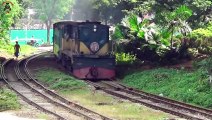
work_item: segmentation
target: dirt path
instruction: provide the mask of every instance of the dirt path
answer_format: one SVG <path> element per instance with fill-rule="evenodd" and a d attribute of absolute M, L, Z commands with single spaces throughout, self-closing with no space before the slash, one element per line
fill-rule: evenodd
<path fill-rule="evenodd" d="M 0 120 L 45 120 L 43 119 L 39 119 L 25 118 L 19 117 L 15 115 L 14 116 L 14 112 L 8 112 L 10 111 L 6 112 L 1 112 L 0 114 L 0 118 L 1 116 Z"/>

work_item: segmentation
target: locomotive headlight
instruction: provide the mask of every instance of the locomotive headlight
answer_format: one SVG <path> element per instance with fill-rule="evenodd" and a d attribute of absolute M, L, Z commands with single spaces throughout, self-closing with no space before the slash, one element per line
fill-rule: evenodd
<path fill-rule="evenodd" d="M 95 24 L 94 27 L 93 31 L 96 32 L 97 30 L 97 26 Z"/>
<path fill-rule="evenodd" d="M 93 52 L 97 52 L 99 49 L 99 44 L 96 42 L 92 42 L 90 45 L 90 50 Z"/>

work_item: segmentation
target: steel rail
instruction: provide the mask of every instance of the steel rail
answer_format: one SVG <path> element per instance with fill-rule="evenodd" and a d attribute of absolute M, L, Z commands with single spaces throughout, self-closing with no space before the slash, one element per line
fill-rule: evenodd
<path fill-rule="evenodd" d="M 31 83 L 34 84 L 43 90 L 48 94 L 52 96 L 57 99 L 63 103 L 65 103 L 67 105 L 71 105 L 75 107 L 76 108 L 88 113 L 88 114 L 92 114 L 104 120 L 112 120 L 112 118 L 107 117 L 100 114 L 84 107 L 80 105 L 68 100 L 56 93 L 50 90 L 46 87 L 44 86 L 35 78 L 33 76 L 30 72 L 28 68 L 29 67 L 27 67 L 31 60 L 32 62 L 32 60 L 37 58 L 42 55 L 37 55 L 35 56 L 34 56 L 28 59 L 26 59 L 24 66 L 24 70 Z"/>
<path fill-rule="evenodd" d="M 55 116 L 55 118 L 56 116 L 58 120 L 66 120 L 66 119 L 58 114 L 48 110 L 34 102 L 30 100 L 21 93 L 14 88 L 10 83 L 9 81 L 8 83 L 8 79 L 5 74 L 5 69 L 6 65 L 7 65 L 14 59 L 9 59 L 5 61 L 4 61 L 2 65 L 1 70 L 2 78 L 9 88 L 14 91 L 20 96 L 21 96 L 21 98 L 29 104 L 44 112 L 48 113 Z"/>
<path fill-rule="evenodd" d="M 67 110 L 76 115 L 79 116 L 83 117 L 88 120 L 96 120 L 94 119 L 88 115 L 85 114 L 80 111 L 70 107 L 54 100 L 46 95 L 42 93 L 36 89 L 31 86 L 27 81 L 22 78 L 22 73 L 20 71 L 20 64 L 25 60 L 27 59 L 23 59 L 21 60 L 16 64 L 16 69 L 15 67 L 16 71 L 16 74 L 19 76 L 17 76 L 20 81 L 27 87 L 33 91 L 40 95 L 47 100 L 53 104 L 58 105 L 56 106 L 61 106 L 62 108 Z"/>
<path fill-rule="evenodd" d="M 197 106 L 193 105 L 178 101 L 165 97 L 160 96 L 150 93 L 140 90 L 139 90 L 132 88 L 126 86 L 120 83 L 116 83 L 119 85 L 125 88 L 126 91 L 128 92 L 132 91 L 130 92 L 136 95 L 139 95 L 144 94 L 148 96 L 151 96 L 151 98 L 156 99 L 162 99 L 164 101 L 169 101 L 167 102 L 178 104 L 187 108 L 190 108 L 188 107 L 196 109 L 197 112 L 202 112 L 203 115 L 207 115 L 212 118 L 212 110 L 210 109 L 204 108 Z"/>
<path fill-rule="evenodd" d="M 98 89 L 100 89 L 109 94 L 125 99 L 127 99 L 133 102 L 140 103 L 146 106 L 156 109 L 158 109 L 165 112 L 178 116 L 184 118 L 194 120 L 205 120 L 205 118 L 201 118 L 198 116 L 193 116 L 186 113 L 180 112 L 180 110 L 177 111 L 172 109 L 173 108 L 168 108 L 164 106 L 162 106 L 148 102 L 142 99 L 139 99 L 138 96 L 130 97 L 126 95 L 126 92 L 125 92 L 120 89 L 120 93 L 116 88 L 113 90 L 110 88 L 108 88 L 99 84 L 100 83 L 96 83 L 89 81 L 86 82 L 92 85 Z"/>
<path fill-rule="evenodd" d="M 200 115 L 208 117 L 208 118 L 212 118 L 212 111 L 210 112 L 205 112 L 205 109 L 203 108 L 199 109 L 195 106 L 189 105 L 188 104 L 176 101 L 174 101 L 174 100 L 159 96 L 152 94 L 148 94 L 147 92 L 145 93 L 141 91 L 141 92 L 136 91 L 131 88 L 127 88 L 126 86 L 114 83 L 102 81 L 103 83 L 120 90 L 121 91 L 123 91 L 129 94 L 131 94 L 142 98 L 145 99 L 151 100 L 151 101 L 159 103 L 168 105 L 172 107 L 174 107 L 178 109 L 182 109 L 188 111 L 193 114 L 200 114 Z M 124 88 L 120 88 L 121 85 Z"/>
<path fill-rule="evenodd" d="M 3 68 L 2 63 L 5 61 L 0 61 L 1 62 L 0 65 L 0 80 L 3 80 L 2 71 L 2 66 Z"/>

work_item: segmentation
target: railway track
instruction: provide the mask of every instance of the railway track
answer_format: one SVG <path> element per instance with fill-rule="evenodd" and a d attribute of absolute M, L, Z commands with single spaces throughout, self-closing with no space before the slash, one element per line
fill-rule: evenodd
<path fill-rule="evenodd" d="M 2 81 L 3 80 L 2 71 L 2 65 L 5 60 L 6 59 L 0 59 L 0 80 Z"/>
<path fill-rule="evenodd" d="M 55 116 L 57 119 L 66 120 L 77 120 L 81 119 L 94 120 L 112 120 L 109 118 L 101 115 L 83 107 L 72 102 L 67 100 L 64 98 L 58 95 L 37 82 L 35 78 L 34 80 L 31 74 L 30 74 L 28 69 L 26 67 L 29 61 L 41 55 L 41 54 L 33 56 L 27 59 L 23 59 L 19 61 L 18 62 L 11 59 L 6 61 L 2 64 L 1 75 L 2 73 L 2 78 L 9 87 L 22 97 L 25 101 L 39 109 L 45 112 Z M 14 68 L 12 67 L 15 66 Z"/>
<path fill-rule="evenodd" d="M 84 107 L 80 105 L 68 100 L 54 92 L 50 90 L 44 86 L 35 78 L 33 76 L 30 72 L 27 66 L 32 59 L 35 59 L 39 56 L 34 56 L 27 60 L 26 61 L 23 67 L 24 67 L 24 72 L 25 70 L 26 75 L 30 81 L 28 81 L 32 86 L 37 87 L 37 89 L 41 90 L 41 89 L 46 93 L 54 97 L 55 101 L 56 99 L 57 101 L 70 106 L 70 105 L 74 107 L 74 108 L 83 112 L 88 115 L 89 115 L 94 118 L 97 119 L 108 120 L 112 120 L 112 118 L 107 117 L 100 114 Z"/>
<path fill-rule="evenodd" d="M 212 110 L 202 108 L 188 104 L 180 102 L 166 98 L 148 93 L 141 91 L 136 90 L 125 86 L 121 84 L 115 82 L 107 81 L 96 82 L 86 81 L 90 84 L 93 85 L 96 89 L 100 89 L 109 94 L 114 95 L 121 98 L 127 99 L 133 102 L 140 103 L 146 106 L 163 111 L 180 117 L 193 120 L 212 120 Z"/>

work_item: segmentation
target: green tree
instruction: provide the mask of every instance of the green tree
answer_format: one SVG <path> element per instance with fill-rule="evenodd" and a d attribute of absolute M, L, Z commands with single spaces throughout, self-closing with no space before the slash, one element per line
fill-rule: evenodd
<path fill-rule="evenodd" d="M 102 15 L 101 19 L 102 18 L 108 20 L 113 23 L 117 23 L 119 21 L 127 15 L 132 13 L 137 15 L 142 18 L 145 14 L 150 13 L 154 13 L 155 19 L 154 17 L 154 22 L 157 24 L 167 24 L 167 20 L 165 16 L 169 13 L 174 11 L 177 8 L 182 5 L 185 5 L 192 10 L 194 14 L 188 19 L 188 23 L 192 25 L 192 28 L 196 28 L 200 25 L 205 25 L 212 17 L 212 13 L 211 15 L 212 9 L 212 1 L 210 0 L 94 0 L 94 5 L 99 11 L 99 15 Z"/>
<path fill-rule="evenodd" d="M 188 6 L 183 5 L 181 6 L 180 6 L 171 12 L 167 12 L 165 16 L 164 16 L 167 21 L 166 26 L 168 25 L 170 30 L 171 30 L 172 35 L 172 37 L 174 33 L 179 34 L 185 35 L 190 32 L 191 32 L 191 28 L 190 27 L 186 22 L 187 19 L 188 21 L 188 18 L 192 16 L 192 10 L 187 7 Z M 171 36 L 171 49 L 173 49 L 173 39 Z"/>
<path fill-rule="evenodd" d="M 45 24 L 47 28 L 47 42 L 50 43 L 49 39 L 50 33 L 50 29 L 54 21 L 63 19 L 64 16 L 69 12 L 72 7 L 73 3 L 73 0 L 65 0 L 67 1 L 59 0 L 34 0 L 32 1 L 33 7 L 38 11 L 36 11 L 39 17 Z"/>
<path fill-rule="evenodd" d="M 32 5 L 32 1 L 30 0 L 17 0 L 18 2 L 22 7 L 23 8 L 25 9 L 31 6 Z"/>
<path fill-rule="evenodd" d="M 113 0 L 94 0 L 93 4 L 95 9 L 99 11 L 98 14 L 100 19 L 104 21 L 105 23 L 106 25 L 111 15 L 110 10 L 114 8 L 113 7 L 115 3 L 115 1 Z"/>
<path fill-rule="evenodd" d="M 125 12 L 133 9 L 133 4 L 131 4 L 135 2 L 132 2 L 136 0 L 126 0 L 128 1 L 124 0 L 94 0 L 93 3 L 94 8 L 95 8 L 97 12 L 98 10 L 98 15 L 100 19 L 101 20 L 105 22 L 105 24 L 109 23 L 107 22 L 115 24 L 120 22 L 125 16 L 126 14 L 127 16 L 127 12 Z"/>
<path fill-rule="evenodd" d="M 8 42 L 9 38 L 9 34 L 8 33 L 9 29 L 14 22 L 15 19 L 19 18 L 20 14 L 22 10 L 22 9 L 18 2 L 16 1 L 18 0 L 9 0 L 11 1 L 0 0 L 0 21 L 1 19 L 0 24 L 0 40 L 2 40 Z"/>
<path fill-rule="evenodd" d="M 167 16 L 167 13 L 173 12 L 175 10 L 179 7 L 183 5 L 187 6 L 194 14 L 191 15 L 188 20 L 188 23 L 191 24 L 192 28 L 195 28 L 199 26 L 200 25 L 206 25 L 206 24 L 212 16 L 211 17 L 212 7 L 212 1 L 210 0 L 149 0 L 151 1 L 142 2 L 146 4 L 141 4 L 137 6 L 134 9 L 138 11 L 143 13 L 148 10 L 148 12 L 154 13 L 155 15 L 154 22 L 157 24 L 167 24 L 168 21 L 167 20 L 165 16 Z M 147 5 L 148 7 L 148 9 L 144 9 Z M 140 0 L 136 1 L 138 2 L 142 1 Z M 143 9 L 139 9 L 139 8 L 143 8 Z"/>

